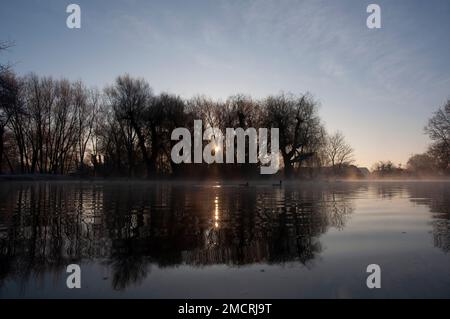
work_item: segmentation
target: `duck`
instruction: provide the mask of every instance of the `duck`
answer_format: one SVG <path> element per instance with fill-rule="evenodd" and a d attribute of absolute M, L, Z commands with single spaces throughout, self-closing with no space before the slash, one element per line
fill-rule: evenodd
<path fill-rule="evenodd" d="M 275 184 L 272 184 L 273 187 L 281 187 L 282 185 L 282 180 L 280 180 L 279 183 Z"/>

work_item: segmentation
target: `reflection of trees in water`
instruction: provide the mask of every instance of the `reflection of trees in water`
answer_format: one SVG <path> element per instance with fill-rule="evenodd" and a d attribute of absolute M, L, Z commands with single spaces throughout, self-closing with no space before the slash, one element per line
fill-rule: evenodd
<path fill-rule="evenodd" d="M 132 283 L 138 284 L 147 276 L 153 263 L 161 267 L 185 264 L 199 266 L 213 264 L 243 265 L 257 262 L 276 263 L 295 261 L 306 263 L 316 257 L 322 250 L 319 237 L 331 227 L 342 228 L 353 209 L 349 190 L 319 187 L 251 188 L 238 188 L 230 187 L 216 188 L 144 183 L 25 183 L 0 186 L 0 286 L 6 279 L 39 280 L 47 272 L 64 273 L 66 265 L 88 259 L 97 259 L 108 265 L 112 273 L 112 282 L 115 289 L 123 289 Z"/>
<path fill-rule="evenodd" d="M 398 198 L 398 197 L 406 194 L 405 191 L 405 184 L 402 182 L 381 182 L 379 183 L 374 183 L 372 190 L 376 191 L 375 192 L 377 197 L 383 199 L 389 199 Z"/>
<path fill-rule="evenodd" d="M 1 266 L 0 279 L 9 276 L 15 276 L 25 283 L 28 279 L 41 280 L 47 271 L 56 272 L 64 270 L 67 264 L 82 258 L 80 242 L 81 236 L 79 214 L 76 213 L 76 201 L 71 192 L 67 192 L 67 187 L 59 185 L 44 184 L 36 185 L 31 184 L 7 187 L 4 195 L 5 187 L 2 187 L 2 194 L 1 199 L 3 211 L 1 215 L 0 228 L 0 262 Z"/>
<path fill-rule="evenodd" d="M 434 245 L 446 252 L 450 252 L 450 183 L 446 182 L 438 182 L 434 183 L 416 183 L 409 185 L 408 190 L 410 196 L 410 200 L 415 203 L 421 205 L 425 205 L 429 207 L 430 211 L 433 215 L 432 225 L 433 229 L 433 235 Z"/>
<path fill-rule="evenodd" d="M 124 253 L 124 252 L 113 251 L 108 264 L 111 268 L 113 274 L 112 283 L 114 289 L 121 290 L 125 289 L 130 283 L 137 284 L 141 283 L 147 276 L 149 272 L 149 261 L 147 257 L 143 255 L 137 254 L 132 253 L 133 249 L 132 248 Z"/>
<path fill-rule="evenodd" d="M 440 248 L 445 252 L 450 252 L 450 183 L 445 181 L 425 182 L 408 182 L 400 181 L 398 182 L 384 182 L 372 184 L 370 188 L 375 193 L 378 198 L 389 199 L 401 197 L 408 198 L 413 203 L 418 205 L 427 206 L 433 215 L 431 224 L 433 228 L 432 232 L 433 236 L 434 245 Z"/>

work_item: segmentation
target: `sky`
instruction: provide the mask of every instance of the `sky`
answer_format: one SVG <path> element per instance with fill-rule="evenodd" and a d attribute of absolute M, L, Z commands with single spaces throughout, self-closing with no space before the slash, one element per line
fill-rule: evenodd
<path fill-rule="evenodd" d="M 370 167 L 379 160 L 391 160 L 404 165 L 412 154 L 424 152 L 430 141 L 423 131 L 428 118 L 450 98 L 450 1 L 446 0 L 370 0 L 185 0 L 175 1 L 121 0 L 72 1 L 42 0 L 0 0 L 0 40 L 9 40 L 15 43 L 0 59 L 12 63 L 16 72 L 21 75 L 31 72 L 58 78 L 81 79 L 88 85 L 102 88 L 112 83 L 117 76 L 125 73 L 147 79 L 156 94 L 163 91 L 180 95 L 185 98 L 203 94 L 222 100 L 237 93 L 249 94 L 257 99 L 283 91 L 298 94 L 309 92 L 320 102 L 319 113 L 329 133 L 340 130 L 354 149 L 356 165 Z M 367 7 L 371 2 L 381 6 L 381 29 L 370 29 L 366 27 Z M 66 8 L 71 2 L 81 6 L 81 29 L 68 29 Z"/>

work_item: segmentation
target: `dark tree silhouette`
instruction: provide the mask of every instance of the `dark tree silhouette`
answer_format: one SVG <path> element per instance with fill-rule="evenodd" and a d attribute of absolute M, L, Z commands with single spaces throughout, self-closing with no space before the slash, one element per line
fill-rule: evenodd
<path fill-rule="evenodd" d="M 429 152 L 437 161 L 440 168 L 444 171 L 450 169 L 450 99 L 445 105 L 433 114 L 425 128 L 425 131 L 429 136 L 432 139 L 433 143 L 430 147 Z"/>
<path fill-rule="evenodd" d="M 136 139 L 147 169 L 147 176 L 152 176 L 155 172 L 155 164 L 154 157 L 149 155 L 147 139 L 148 139 L 147 129 L 153 130 L 145 126 L 146 120 L 150 118 L 150 107 L 153 97 L 151 88 L 145 80 L 141 79 L 134 79 L 127 75 L 117 77 L 115 84 L 105 90 L 117 121 L 124 139 L 128 157 L 128 164 L 129 166 L 128 175 L 131 176 L 133 172 L 134 160 L 134 144 Z M 156 138 L 152 135 L 152 139 Z"/>
<path fill-rule="evenodd" d="M 291 177 L 295 166 L 300 167 L 304 161 L 316 155 L 324 139 L 325 132 L 317 112 L 318 104 L 308 95 L 295 96 L 291 94 L 283 93 L 277 96 L 270 96 L 265 101 L 265 123 L 270 126 L 279 128 L 279 138 L 280 150 L 283 160 L 285 173 L 287 177 Z"/>
<path fill-rule="evenodd" d="M 333 169 L 341 169 L 343 166 L 351 164 L 353 161 L 353 150 L 351 146 L 345 141 L 345 137 L 341 132 L 337 131 L 337 132 L 329 136 L 327 136 L 325 146 L 325 152 L 327 160 Z"/>

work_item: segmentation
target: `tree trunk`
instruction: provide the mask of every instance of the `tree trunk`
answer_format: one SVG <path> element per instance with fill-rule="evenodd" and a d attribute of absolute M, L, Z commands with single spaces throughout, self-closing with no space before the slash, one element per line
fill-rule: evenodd
<path fill-rule="evenodd" d="M 292 177 L 293 169 L 292 164 L 288 155 L 282 154 L 283 156 L 284 170 L 284 174 L 286 178 L 288 178 Z"/>

